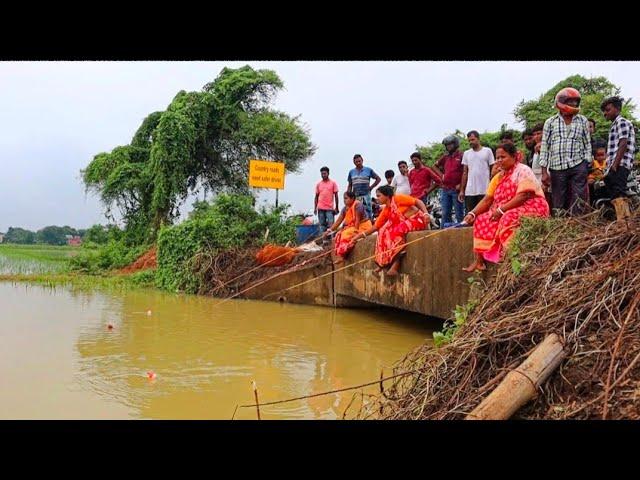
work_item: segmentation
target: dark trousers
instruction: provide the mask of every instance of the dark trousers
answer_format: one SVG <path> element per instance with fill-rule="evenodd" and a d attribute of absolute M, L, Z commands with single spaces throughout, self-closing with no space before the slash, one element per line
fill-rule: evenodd
<path fill-rule="evenodd" d="M 318 220 L 320 227 L 321 232 L 325 232 L 328 228 L 332 226 L 334 222 L 334 210 L 320 210 L 320 208 L 317 212 Z"/>
<path fill-rule="evenodd" d="M 550 170 L 553 204 L 553 208 L 556 209 L 568 210 L 572 216 L 582 214 L 588 201 L 587 179 L 588 173 L 588 165 L 585 160 L 579 164 L 566 170 Z"/>
<path fill-rule="evenodd" d="M 466 214 L 467 214 L 475 208 L 484 197 L 484 195 L 475 195 L 471 196 L 465 196 L 465 204 Z"/>
<path fill-rule="evenodd" d="M 453 189 L 442 188 L 440 194 L 440 199 L 442 210 L 442 223 L 451 223 L 451 211 L 454 206 L 455 208 L 456 222 L 461 223 L 464 217 L 464 204 L 458 200 L 458 192 Z"/>
<path fill-rule="evenodd" d="M 604 179 L 607 197 L 613 199 L 622 197 L 626 197 L 627 183 L 630 171 L 625 167 L 619 166 L 616 171 L 610 170 Z"/>

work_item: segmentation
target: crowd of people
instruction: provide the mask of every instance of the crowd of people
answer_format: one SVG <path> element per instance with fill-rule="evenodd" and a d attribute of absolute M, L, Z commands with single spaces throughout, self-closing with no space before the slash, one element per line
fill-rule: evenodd
<path fill-rule="evenodd" d="M 525 130 L 522 135 L 526 154 L 516 148 L 512 131 L 502 132 L 498 146 L 494 149 L 483 146 L 479 132 L 473 129 L 466 134 L 471 148 L 461 153 L 459 138 L 452 134 L 442 141 L 447 152 L 431 166 L 426 166 L 420 152 L 413 152 L 409 157 L 412 167 L 404 160 L 397 162 L 398 174 L 390 169 L 385 171 L 386 184 L 377 188 L 375 198 L 370 194 L 383 181 L 372 168 L 365 166 L 363 156 L 357 153 L 353 158 L 354 168 L 348 172 L 348 186 L 343 195 L 344 207 L 339 210 L 338 184 L 329 177 L 329 168 L 321 167 L 321 180 L 316 184 L 314 206 L 324 238 L 336 233 L 334 246 L 336 262 L 343 262 L 358 240 L 377 232 L 375 255 L 378 272 L 386 268 L 389 276 L 397 275 L 405 248 L 406 234 L 412 231 L 429 229 L 431 216 L 429 197 L 438 188 L 442 212 L 442 225 L 473 226 L 475 260 L 465 271 L 486 269 L 485 261 L 498 262 L 519 225 L 522 216 L 548 217 L 554 210 L 557 214 L 579 215 L 599 198 L 609 198 L 618 212 L 629 212 L 626 196 L 627 180 L 632 169 L 636 150 L 634 125 L 621 115 L 623 99 L 617 96 L 605 99 L 601 105 L 602 114 L 611 124 L 608 140 L 594 138 L 596 122 L 580 114 L 581 95 L 578 90 L 568 87 L 559 91 L 554 99 L 557 113 L 541 123 Z M 454 213 L 456 222 L 450 221 Z"/>

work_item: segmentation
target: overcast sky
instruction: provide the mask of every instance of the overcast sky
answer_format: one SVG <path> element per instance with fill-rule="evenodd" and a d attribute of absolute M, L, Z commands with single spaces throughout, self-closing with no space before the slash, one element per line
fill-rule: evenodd
<path fill-rule="evenodd" d="M 342 192 L 354 153 L 362 153 L 366 164 L 383 176 L 384 170 L 395 167 L 398 160 L 407 158 L 416 145 L 438 140 L 455 129 L 497 130 L 503 122 L 519 129 L 511 112 L 519 101 L 535 98 L 568 75 L 605 76 L 621 87 L 624 97 L 640 98 L 640 62 L 260 62 L 0 62 L 0 89 L 3 99 L 0 115 L 0 150 L 3 162 L 0 177 L 0 231 L 5 232 L 10 225 L 36 230 L 47 225 L 68 225 L 83 229 L 95 223 L 106 223 L 98 199 L 84 192 L 79 173 L 95 154 L 128 143 L 141 122 L 150 112 L 164 109 L 179 90 L 195 91 L 214 79 L 223 67 L 237 67 L 248 64 L 255 68 L 271 68 L 284 80 L 285 88 L 276 99 L 274 107 L 293 115 L 301 114 L 319 151 L 305 165 L 304 173 L 288 176 L 280 198 L 298 210 L 313 210 L 313 186 L 319 178 L 319 167 L 327 165 Z M 272 190 L 262 198 L 273 203 L 276 195 Z"/>

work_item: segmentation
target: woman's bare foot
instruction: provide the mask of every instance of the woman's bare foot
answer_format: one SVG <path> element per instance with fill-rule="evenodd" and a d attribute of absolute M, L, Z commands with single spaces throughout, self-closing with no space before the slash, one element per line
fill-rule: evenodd
<path fill-rule="evenodd" d="M 337 256 L 334 260 L 334 265 L 338 265 L 344 263 L 345 260 L 344 257 L 340 256 Z"/>
<path fill-rule="evenodd" d="M 395 260 L 389 270 L 387 272 L 387 276 L 392 276 L 390 277 L 396 276 L 398 275 L 398 271 L 400 266 L 400 264 L 399 260 Z"/>
<path fill-rule="evenodd" d="M 482 262 L 474 261 L 471 265 L 465 268 L 461 269 L 466 272 L 471 273 L 475 271 L 482 271 L 486 270 L 486 265 Z"/>
<path fill-rule="evenodd" d="M 383 271 L 383 267 L 378 266 L 374 271 L 374 274 L 378 275 Z"/>

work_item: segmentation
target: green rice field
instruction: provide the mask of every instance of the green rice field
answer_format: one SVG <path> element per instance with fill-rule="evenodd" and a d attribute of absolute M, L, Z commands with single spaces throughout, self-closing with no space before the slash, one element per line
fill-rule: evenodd
<path fill-rule="evenodd" d="M 73 256 L 77 254 L 78 248 L 67 246 L 32 245 L 0 244 L 0 274 L 24 274 L 31 275 L 36 274 L 59 273 L 68 271 L 68 260 Z"/>

